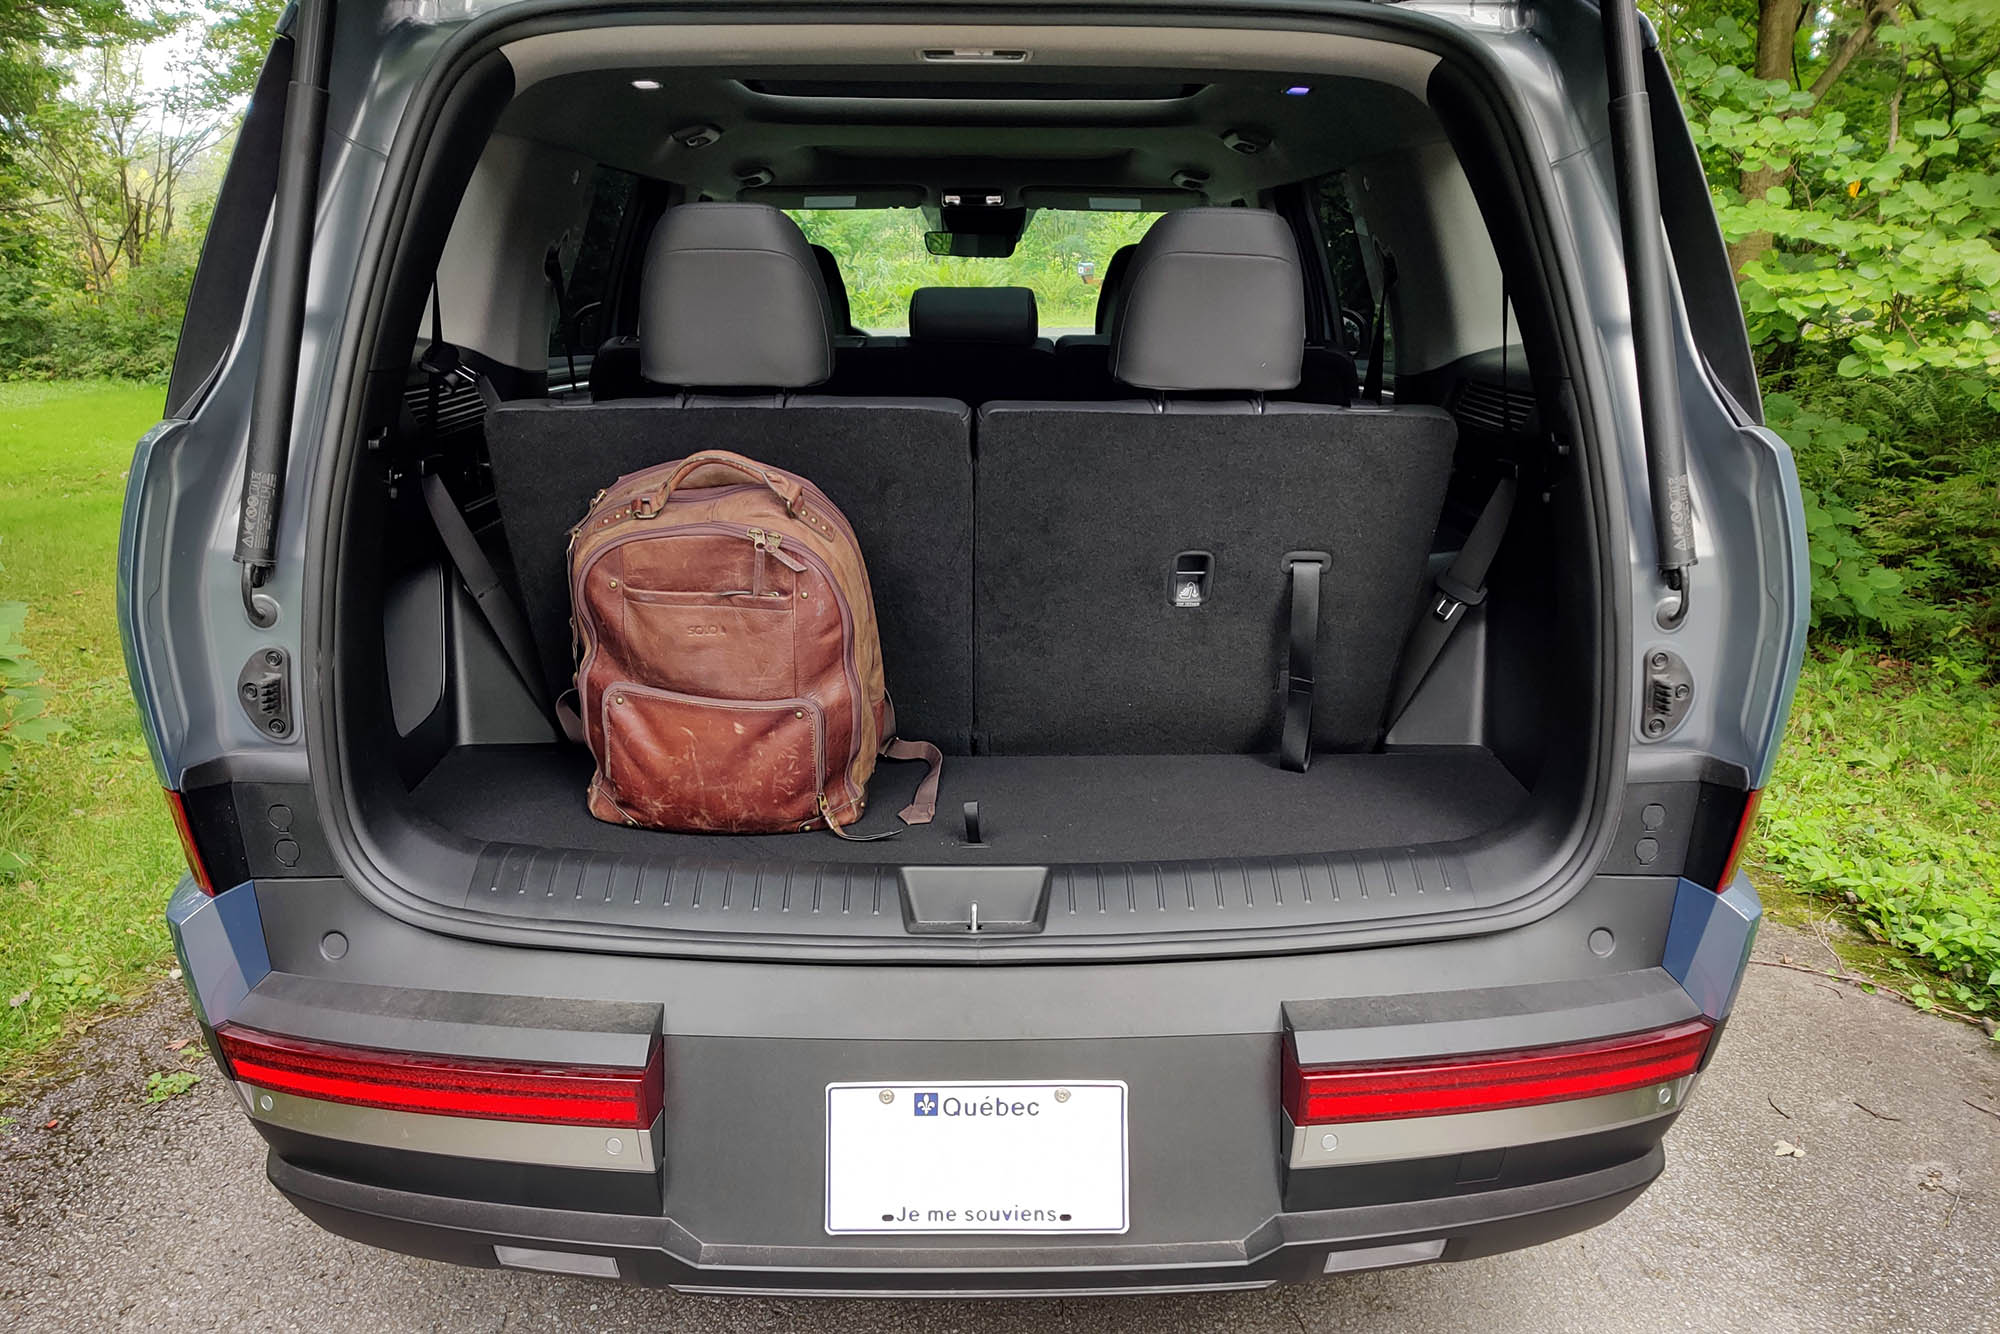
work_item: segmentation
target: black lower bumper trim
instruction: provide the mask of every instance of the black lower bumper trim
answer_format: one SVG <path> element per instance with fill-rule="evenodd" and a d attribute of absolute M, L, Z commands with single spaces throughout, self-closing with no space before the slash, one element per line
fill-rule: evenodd
<path fill-rule="evenodd" d="M 267 1167 L 273 1184 L 310 1219 L 335 1234 L 398 1252 L 474 1266 L 497 1267 L 495 1245 L 613 1257 L 624 1281 L 645 1285 L 765 1293 L 888 1295 L 1149 1291 L 1242 1287 L 1318 1278 L 1326 1271 L 1326 1254 L 1444 1238 L 1443 1260 L 1467 1259 L 1543 1243 L 1605 1222 L 1633 1201 L 1663 1169 L 1665 1152 L 1657 1145 L 1642 1156 L 1600 1170 L 1546 1182 L 1459 1196 L 1276 1215 L 1245 1239 L 1209 1244 L 1142 1244 L 1083 1239 L 1081 1245 L 1009 1244 L 1003 1239 L 980 1238 L 963 1245 L 914 1248 L 866 1243 L 779 1247 L 704 1243 L 669 1218 L 568 1211 L 426 1195 L 362 1184 L 296 1166 L 272 1154 Z"/>

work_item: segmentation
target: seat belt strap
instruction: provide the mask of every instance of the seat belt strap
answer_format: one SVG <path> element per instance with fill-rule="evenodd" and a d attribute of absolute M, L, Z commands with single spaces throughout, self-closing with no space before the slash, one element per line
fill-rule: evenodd
<path fill-rule="evenodd" d="M 1396 281 L 1397 271 L 1393 254 L 1383 249 L 1380 253 L 1382 288 L 1372 332 L 1370 356 L 1363 396 L 1369 401 L 1379 404 L 1383 402 L 1386 349 L 1386 330 L 1388 321 L 1390 297 Z"/>
<path fill-rule="evenodd" d="M 531 698 L 544 713 L 552 712 L 528 626 L 441 478 L 426 465 L 420 481 L 425 505 L 451 563 Z M 465 365 L 457 348 L 444 341 L 439 288 L 434 281 L 430 301 L 430 340 L 420 364 L 427 376 L 428 431 L 433 444 L 438 438 L 443 387 L 447 382 L 472 383 L 478 388 L 485 410 L 492 411 L 500 402 L 496 388 L 486 378 Z M 571 739 L 580 739 L 561 709 L 555 709 L 556 716 Z"/>
<path fill-rule="evenodd" d="M 546 714 L 550 707 L 529 632 L 521 614 L 439 476 L 432 472 L 421 477 L 424 501 L 451 562 L 484 619 L 535 702 Z"/>
<path fill-rule="evenodd" d="M 1288 771 L 1305 772 L 1311 761 L 1311 732 L 1315 683 L 1315 659 L 1319 625 L 1322 575 L 1331 558 L 1323 553 L 1294 552 L 1286 560 L 1290 583 L 1289 641 L 1280 744 L 1280 765 Z"/>
<path fill-rule="evenodd" d="M 1486 597 L 1485 580 L 1504 537 L 1519 488 L 1515 477 L 1503 477 L 1496 485 L 1467 538 L 1448 568 L 1436 579 L 1433 592 L 1406 645 L 1394 685 L 1389 716 L 1392 724 L 1405 710 L 1465 616 L 1465 609 L 1481 605 Z"/>

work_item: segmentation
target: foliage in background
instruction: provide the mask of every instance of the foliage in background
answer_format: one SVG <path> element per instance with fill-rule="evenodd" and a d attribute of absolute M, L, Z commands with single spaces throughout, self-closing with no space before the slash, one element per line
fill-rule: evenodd
<path fill-rule="evenodd" d="M 269 40 L 280 6 L 269 0 L 230 0 L 205 12 L 68 0 L 46 12 L 71 16 L 53 29 L 60 36 L 35 47 L 30 61 L 0 40 L 0 377 L 165 377 L 228 142 Z M 10 31 L 10 16 L 43 11 L 0 0 L 0 35 Z M 142 41 L 165 78 L 142 79 Z"/>
<path fill-rule="evenodd" d="M 1869 935 L 1914 956 L 1922 966 L 1900 987 L 1919 1003 L 1977 1015 L 2000 1013 L 2000 846 L 1992 834 L 2000 818 L 2000 694 L 1967 681 L 1965 671 L 1946 661 L 1927 668 L 1889 660 L 1878 663 L 1850 649 L 1828 659 L 1809 659 L 1751 853 L 1756 866 L 1796 888 L 1848 903 Z"/>
<path fill-rule="evenodd" d="M 1816 625 L 1829 634 L 1879 642 L 1921 661 L 1942 654 L 2000 676 L 2000 305 L 2000 5 L 1990 0 L 1654 0 L 1651 8 L 1706 165 L 1760 363 L 1771 424 L 1793 444 L 1807 491 Z"/>
<path fill-rule="evenodd" d="M 799 210 L 791 212 L 811 242 L 826 246 L 838 261 L 848 292 L 854 325 L 871 333 L 906 331 L 910 292 L 922 286 L 1027 286 L 1035 292 L 1042 330 L 1091 330 L 1094 324 L 1099 281 L 1117 248 L 1137 242 L 1159 214 L 1134 212 L 1090 212 L 1043 209 L 1033 213 L 1011 258 L 977 259 L 931 256 L 925 248 L 923 214 L 916 209 L 870 209 L 866 210 Z M 1079 272 L 1080 264 L 1092 265 L 1089 284 Z"/>

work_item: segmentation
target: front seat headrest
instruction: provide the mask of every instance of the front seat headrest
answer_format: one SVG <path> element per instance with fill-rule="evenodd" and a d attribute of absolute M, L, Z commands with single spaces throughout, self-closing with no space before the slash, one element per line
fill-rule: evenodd
<path fill-rule="evenodd" d="M 809 249 L 818 267 L 828 296 L 830 316 L 836 336 L 856 333 L 853 326 L 849 299 L 836 257 L 826 246 L 810 243 Z"/>
<path fill-rule="evenodd" d="M 1134 242 L 1118 248 L 1108 261 L 1100 282 L 1095 314 L 1095 331 L 1098 336 L 1108 337 L 1115 323 L 1116 316 L 1123 303 L 1129 283 L 1131 262 L 1139 247 Z"/>
<path fill-rule="evenodd" d="M 1038 310 L 1033 289 L 1019 286 L 996 287 L 924 287 L 912 292 L 909 308 L 909 328 L 913 343 L 965 342 L 1034 345 L 1038 332 Z"/>
<path fill-rule="evenodd" d="M 803 234 L 793 220 L 768 204 L 691 203 L 669 208 L 655 227 L 646 252 L 639 315 L 641 373 L 648 381 L 671 386 L 797 389 L 820 383 L 832 373 L 834 322 L 828 291 Z"/>
<path fill-rule="evenodd" d="M 1112 328 L 1110 370 L 1124 384 L 1160 391 L 1282 391 L 1299 384 L 1305 336 L 1303 280 L 1294 240 L 1286 221 L 1270 210 L 1202 207 L 1172 211 L 1155 222 L 1139 245 Z"/>

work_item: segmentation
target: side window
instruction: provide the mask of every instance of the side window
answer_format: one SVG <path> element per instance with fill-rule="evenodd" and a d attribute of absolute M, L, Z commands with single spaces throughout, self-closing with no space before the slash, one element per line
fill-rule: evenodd
<path fill-rule="evenodd" d="M 552 364 L 562 361 L 567 352 L 574 351 L 581 358 L 591 355 L 609 333 L 614 271 L 627 214 L 635 196 L 638 178 L 629 172 L 600 165 L 594 169 L 590 208 L 581 232 L 567 237 L 560 256 L 565 276 L 568 320 L 559 317 L 550 333 L 549 356 Z"/>
<path fill-rule="evenodd" d="M 1346 311 L 1368 316 L 1375 303 L 1363 246 L 1363 233 L 1352 208 L 1345 173 L 1335 173 L 1312 182 L 1312 201 L 1326 253 L 1326 259 L 1338 304 L 1343 312 L 1343 323 L 1347 322 Z"/>
<path fill-rule="evenodd" d="M 1367 227 L 1355 211 L 1345 172 L 1335 172 L 1330 176 L 1323 176 L 1308 186 L 1312 211 L 1326 251 L 1326 273 L 1334 285 L 1334 302 L 1340 311 L 1340 341 L 1346 350 L 1366 356 L 1376 317 L 1376 256 L 1371 255 Z"/>

